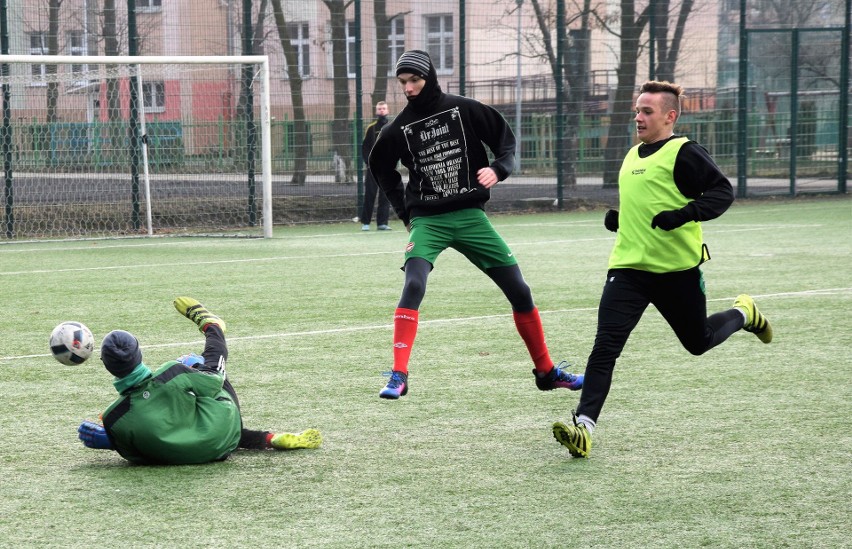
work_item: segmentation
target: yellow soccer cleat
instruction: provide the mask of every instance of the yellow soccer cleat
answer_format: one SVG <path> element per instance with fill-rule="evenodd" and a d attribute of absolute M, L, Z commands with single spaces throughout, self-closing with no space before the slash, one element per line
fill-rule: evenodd
<path fill-rule="evenodd" d="M 174 306 L 179 313 L 193 321 L 203 333 L 207 325 L 214 324 L 219 326 L 224 334 L 226 328 L 226 324 L 221 318 L 210 312 L 200 303 L 195 299 L 188 297 L 179 297 L 174 300 Z"/>
<path fill-rule="evenodd" d="M 577 423 L 575 418 L 574 425 L 568 426 L 561 422 L 555 422 L 553 425 L 553 436 L 558 442 L 567 448 L 570 454 L 574 457 L 579 457 L 588 458 L 592 445 L 591 436 L 585 425 Z"/>
<path fill-rule="evenodd" d="M 733 307 L 741 310 L 746 313 L 747 318 L 743 328 L 747 331 L 754 333 L 763 343 L 767 344 L 771 342 L 773 337 L 773 333 L 771 325 L 764 315 L 760 313 L 752 297 L 746 294 L 741 294 L 734 301 Z"/>
<path fill-rule="evenodd" d="M 308 429 L 299 434 L 285 433 L 277 434 L 271 439 L 270 443 L 273 448 L 278 450 L 311 449 L 319 448 L 322 443 L 322 437 L 319 431 L 315 429 Z"/>

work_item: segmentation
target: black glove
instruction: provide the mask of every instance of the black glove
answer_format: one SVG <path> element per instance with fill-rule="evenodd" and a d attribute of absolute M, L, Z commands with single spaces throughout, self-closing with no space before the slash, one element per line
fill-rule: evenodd
<path fill-rule="evenodd" d="M 619 227 L 619 214 L 618 210 L 611 209 L 606 212 L 604 220 L 604 224 L 606 229 L 612 232 L 616 232 Z"/>
<path fill-rule="evenodd" d="M 653 219 L 651 223 L 651 228 L 654 229 L 658 227 L 666 231 L 670 231 L 679 227 L 689 221 L 687 214 L 681 210 L 673 210 L 669 211 L 663 211 L 657 214 Z"/>

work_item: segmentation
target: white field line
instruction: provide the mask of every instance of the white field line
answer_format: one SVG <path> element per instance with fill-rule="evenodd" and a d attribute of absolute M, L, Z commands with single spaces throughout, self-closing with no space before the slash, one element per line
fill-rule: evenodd
<path fill-rule="evenodd" d="M 362 257 L 392 254 L 401 256 L 404 252 L 400 249 L 388 251 L 309 255 L 299 256 L 274 256 L 262 258 L 198 261 L 183 261 L 180 266 L 209 265 L 268 262 L 291 260 L 310 260 L 355 257 Z M 46 274 L 70 272 L 138 269 L 139 265 L 115 265 L 111 266 L 77 267 L 73 268 L 0 272 L 0 276 L 8 276 L 38 274 Z M 519 243 L 510 243 L 509 246 L 546 245 L 580 243 L 584 242 L 612 240 L 614 237 L 602 237 L 601 238 L 573 239 L 525 242 Z M 145 269 L 162 267 L 173 268 L 176 264 L 173 262 L 164 263 L 144 264 Z"/>
<path fill-rule="evenodd" d="M 393 324 L 379 324 L 373 325 L 292 332 L 284 332 L 235 337 L 228 337 L 228 342 L 297 338 L 379 330 L 389 330 L 393 329 Z M 852 287 L 845 288 L 826 288 L 765 294 L 755 294 L 751 296 L 758 299 L 777 298 L 793 298 L 819 295 L 823 296 L 843 294 L 852 292 Z M 498 314 L 427 320 L 419 322 L 422 325 L 461 324 L 491 319 L 512 318 L 511 312 Z M 189 342 L 180 342 L 144 345 L 142 349 L 167 348 L 181 348 L 196 347 L 202 344 L 199 340 Z M 538 311 L 542 315 L 570 314 L 596 311 L 597 307 L 576 308 L 545 310 Z M 25 359 L 50 357 L 50 354 L 32 354 L 34 355 L 0 356 L 0 363 Z M 707 302 L 728 301 L 733 301 L 735 296 L 710 299 Z"/>
<path fill-rule="evenodd" d="M 207 265 L 249 263 L 295 260 L 309 260 L 351 257 L 362 257 L 403 253 L 399 250 L 374 252 L 361 252 L 342 254 L 328 254 L 297 256 L 274 256 L 263 258 L 255 258 L 183 262 L 182 265 Z M 198 241 L 191 242 L 163 242 L 139 244 L 123 244 L 104 246 L 92 246 L 48 249 L 42 248 L 34 248 L 15 250 L 4 250 L 0 247 L 0 257 L 8 252 L 24 252 L 102 250 L 116 248 L 125 248 L 141 246 L 186 245 L 197 249 Z M 137 265 L 116 265 L 110 266 L 78 267 L 74 268 L 0 272 L 0 276 L 17 276 L 22 275 L 114 270 L 136 269 Z M 798 229 L 808 227 L 819 227 L 823 224 L 781 224 L 775 225 L 749 226 L 742 228 L 718 228 L 707 232 L 708 234 L 773 230 Z M 528 242 L 508 242 L 510 247 L 564 244 L 614 240 L 614 234 L 600 237 L 577 239 L 540 240 Z M 174 262 L 155 264 L 146 264 L 144 268 L 173 267 Z M 544 223 L 542 224 L 528 224 L 523 226 L 550 226 L 554 224 Z M 322 235 L 320 236 L 351 236 L 352 232 L 335 235 Z M 316 238 L 321 235 L 311 236 L 307 235 L 298 238 Z"/>
<path fill-rule="evenodd" d="M 14 243 L 0 243 L 0 258 L 5 254 L 39 252 L 93 251 L 127 248 L 148 247 L 184 246 L 195 248 L 207 245 L 212 248 L 217 247 L 221 242 L 217 240 L 206 240 L 196 237 L 181 237 L 177 240 L 169 240 L 174 237 L 164 237 L 154 236 L 140 243 L 141 238 L 109 238 L 83 241 L 86 243 L 73 246 L 62 246 L 46 247 L 34 242 Z M 709 222 L 703 226 L 707 234 L 750 230 L 780 230 L 821 227 L 825 224 L 741 224 Z M 603 220 L 561 221 L 504 225 L 493 221 L 495 228 L 502 230 L 518 227 L 528 228 L 533 227 L 562 227 L 598 225 L 603 229 Z M 347 232 L 306 235 L 287 235 L 286 240 L 320 239 L 346 237 L 365 238 L 361 231 L 345 231 Z M 608 238 L 598 238 L 593 240 L 605 240 Z M 396 234 L 406 234 L 401 230 Z M 564 240 L 554 242 L 570 242 Z M 613 233 L 609 238 L 615 238 Z M 29 247 L 17 247 L 25 245 Z M 551 242 L 541 242 L 547 244 Z"/>

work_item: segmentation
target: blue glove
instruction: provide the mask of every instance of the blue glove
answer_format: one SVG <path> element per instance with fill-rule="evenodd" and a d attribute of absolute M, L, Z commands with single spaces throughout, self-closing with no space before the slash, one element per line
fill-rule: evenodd
<path fill-rule="evenodd" d="M 78 428 L 78 436 L 85 446 L 94 449 L 112 449 L 111 443 L 103 426 L 89 421 L 83 421 Z"/>
<path fill-rule="evenodd" d="M 186 366 L 197 369 L 199 365 L 202 366 L 206 363 L 204 357 L 194 353 L 190 353 L 182 355 L 176 359 L 176 361 Z"/>

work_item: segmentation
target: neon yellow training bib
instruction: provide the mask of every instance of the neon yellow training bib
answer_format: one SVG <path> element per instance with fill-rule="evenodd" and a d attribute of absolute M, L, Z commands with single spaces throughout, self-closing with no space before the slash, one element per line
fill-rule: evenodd
<path fill-rule="evenodd" d="M 672 231 L 651 228 L 651 222 L 654 216 L 663 211 L 680 209 L 691 201 L 678 190 L 673 178 L 674 165 L 680 148 L 689 141 L 685 136 L 669 140 L 659 151 L 645 158 L 640 158 L 637 145 L 630 149 L 623 162 L 619 176 L 619 227 L 614 247 L 609 258 L 609 268 L 627 268 L 659 273 L 683 271 L 699 265 L 701 261 L 703 237 L 700 222 L 691 221 Z"/>

